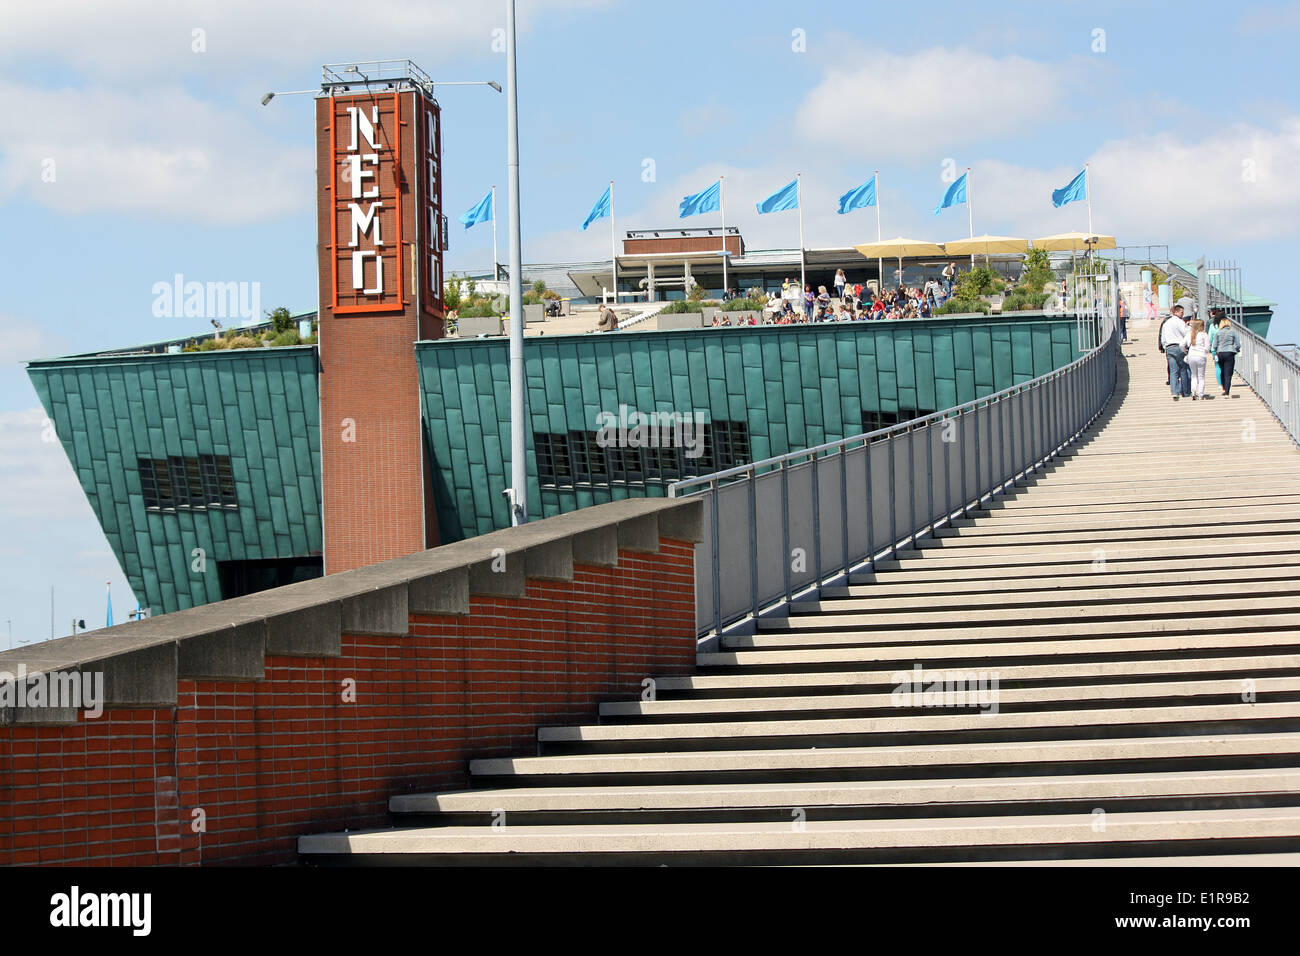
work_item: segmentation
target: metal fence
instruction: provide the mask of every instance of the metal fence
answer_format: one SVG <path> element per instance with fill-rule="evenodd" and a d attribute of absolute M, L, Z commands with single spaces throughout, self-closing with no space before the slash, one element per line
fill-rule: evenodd
<path fill-rule="evenodd" d="M 701 635 L 721 628 L 858 569 L 868 571 L 948 523 L 978 509 L 984 501 L 1040 467 L 1096 418 L 1114 391 L 1119 346 L 1113 323 L 1104 313 L 1097 318 L 1100 345 L 1072 363 L 1046 375 L 956 407 L 887 428 L 673 484 L 670 496 L 699 495 L 706 497 L 704 539 L 696 549 L 697 627 Z"/>
<path fill-rule="evenodd" d="M 1300 445 L 1300 410 L 1292 395 L 1300 390 L 1300 365 L 1293 356 L 1282 351 L 1247 329 L 1244 323 L 1234 325 L 1241 343 L 1241 349 L 1235 365 L 1235 371 L 1261 398 L 1296 443 Z"/>

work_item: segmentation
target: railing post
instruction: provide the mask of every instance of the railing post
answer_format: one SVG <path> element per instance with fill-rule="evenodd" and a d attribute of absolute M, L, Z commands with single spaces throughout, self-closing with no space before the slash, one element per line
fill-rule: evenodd
<path fill-rule="evenodd" d="M 928 512 L 928 527 L 927 536 L 933 536 L 935 525 L 934 494 L 933 489 L 933 419 L 926 426 L 927 478 Z"/>
<path fill-rule="evenodd" d="M 866 497 L 866 525 L 868 568 L 869 573 L 874 573 L 875 551 L 874 520 L 874 510 L 871 465 L 872 449 L 870 440 L 865 438 L 863 443 L 864 457 L 864 466 Z"/>
<path fill-rule="evenodd" d="M 819 590 L 822 578 L 820 508 L 820 493 L 819 458 L 818 453 L 814 451 L 812 457 L 811 479 L 812 483 L 812 517 L 814 537 L 814 546 L 815 558 L 814 563 L 815 577 L 814 584 Z"/>
<path fill-rule="evenodd" d="M 890 432 L 888 436 L 888 458 L 889 468 L 888 487 L 889 509 L 889 524 L 890 532 L 889 539 L 890 557 L 896 559 L 898 538 L 896 531 L 896 515 L 895 450 L 894 443 L 896 433 Z"/>
<path fill-rule="evenodd" d="M 780 463 L 781 491 L 782 533 L 783 550 L 781 559 L 783 571 L 785 599 L 787 605 L 792 598 L 791 565 L 791 554 L 789 520 L 789 504 L 788 459 L 782 459 Z"/>
<path fill-rule="evenodd" d="M 982 506 L 983 496 L 983 483 L 981 470 L 980 441 L 980 423 L 979 406 L 977 402 L 974 409 L 974 447 L 973 451 L 975 471 L 975 507 L 978 512 Z M 986 404 L 985 408 L 989 408 L 991 413 L 991 404 Z"/>
<path fill-rule="evenodd" d="M 916 519 L 916 496 L 917 492 L 915 478 L 914 445 L 916 432 L 914 427 L 908 427 L 907 431 L 908 439 L 909 529 L 910 549 L 915 550 L 916 546 L 918 527 Z"/>
<path fill-rule="evenodd" d="M 840 466 L 841 513 L 843 570 L 846 585 L 850 566 L 849 541 L 849 528 L 847 478 L 847 449 L 845 445 L 841 445 L 839 450 Z"/>
<path fill-rule="evenodd" d="M 748 484 L 749 514 L 748 518 L 749 528 L 749 556 L 751 587 L 751 613 L 756 618 L 759 610 L 759 585 L 757 531 L 758 514 L 757 510 L 756 489 L 757 469 L 750 469 Z"/>
<path fill-rule="evenodd" d="M 720 638 L 721 630 L 721 616 L 720 557 L 719 505 L 718 496 L 718 485 L 716 480 L 710 482 L 711 511 L 712 521 L 711 535 L 712 539 L 712 569 L 715 617 L 715 632 Z"/>

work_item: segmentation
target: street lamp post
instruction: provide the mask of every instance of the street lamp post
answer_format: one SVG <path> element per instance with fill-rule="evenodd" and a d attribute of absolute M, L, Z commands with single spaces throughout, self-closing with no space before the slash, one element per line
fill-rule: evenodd
<path fill-rule="evenodd" d="M 526 462 L 522 289 L 522 262 L 520 218 L 515 0 L 507 0 L 506 34 L 508 179 L 510 284 L 509 367 L 511 419 L 511 484 L 507 495 L 510 505 L 512 526 L 527 523 L 528 515 Z"/>

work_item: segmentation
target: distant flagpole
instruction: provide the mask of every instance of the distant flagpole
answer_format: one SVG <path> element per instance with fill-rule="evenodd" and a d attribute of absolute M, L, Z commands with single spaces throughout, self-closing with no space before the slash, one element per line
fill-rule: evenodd
<path fill-rule="evenodd" d="M 113 616 L 111 600 L 111 582 L 106 582 L 106 627 L 113 627 Z"/>
<path fill-rule="evenodd" d="M 877 212 L 877 242 L 882 241 L 880 205 L 881 201 L 878 178 L 879 172 L 877 168 L 874 173 L 874 193 Z M 883 258 L 878 258 L 878 294 L 883 293 L 884 286 L 883 279 Z"/>
<path fill-rule="evenodd" d="M 1088 222 L 1089 238 L 1093 233 L 1093 226 L 1091 202 L 1090 178 L 1089 171 L 1090 163 L 1086 162 L 1084 171 L 1085 175 L 1085 192 L 1088 211 Z"/>
<path fill-rule="evenodd" d="M 722 221 L 722 238 L 723 244 L 722 248 L 723 254 L 722 262 L 723 272 L 723 295 L 728 291 L 728 267 L 727 240 L 725 218 L 725 197 L 724 176 L 719 176 L 719 202 Z"/>
<path fill-rule="evenodd" d="M 494 273 L 493 278 L 494 282 L 499 280 L 499 263 L 497 241 L 497 226 L 495 190 L 495 184 L 491 188 L 492 201 L 493 245 Z"/>
<path fill-rule="evenodd" d="M 973 229 L 973 210 L 971 182 L 971 167 L 966 167 L 966 200 L 968 207 L 969 234 L 972 240 L 974 236 Z M 971 256 L 971 267 L 974 268 L 975 260 L 975 255 L 972 251 Z"/>
<path fill-rule="evenodd" d="M 799 230 L 799 238 L 801 262 L 801 289 L 806 285 L 806 267 L 804 247 L 805 247 L 802 215 L 801 182 L 801 173 L 796 173 L 796 199 L 798 212 Z"/>
<path fill-rule="evenodd" d="M 614 201 L 614 180 L 609 182 L 610 208 L 609 216 L 611 224 L 612 280 L 612 288 L 615 307 L 618 303 L 617 280 L 617 244 L 615 224 Z"/>

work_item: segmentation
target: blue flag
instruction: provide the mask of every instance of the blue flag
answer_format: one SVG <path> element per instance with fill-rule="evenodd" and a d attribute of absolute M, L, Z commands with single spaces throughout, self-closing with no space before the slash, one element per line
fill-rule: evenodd
<path fill-rule="evenodd" d="M 1053 191 L 1052 196 L 1053 205 L 1058 208 L 1070 202 L 1087 198 L 1087 169 L 1081 172 L 1064 187 Z"/>
<path fill-rule="evenodd" d="M 798 179 L 792 181 L 761 201 L 756 204 L 758 212 L 763 214 L 792 209 L 797 209 L 799 205 L 798 188 Z"/>
<path fill-rule="evenodd" d="M 876 205 L 877 200 L 876 193 L 876 178 L 874 178 L 840 196 L 838 214 L 845 214 L 855 209 Z"/>
<path fill-rule="evenodd" d="M 583 223 L 581 228 L 585 231 L 592 222 L 610 215 L 611 198 L 609 186 L 593 206 Z"/>
<path fill-rule="evenodd" d="M 942 209 L 958 204 L 964 204 L 967 200 L 967 175 L 965 173 L 949 186 L 940 205 L 934 208 L 933 215 L 938 215 Z"/>
<path fill-rule="evenodd" d="M 463 223 L 467 229 L 480 222 L 491 221 L 494 217 L 493 212 L 492 193 L 490 189 L 488 194 L 477 204 L 459 217 L 459 221 Z"/>
<path fill-rule="evenodd" d="M 680 205 L 680 219 L 720 209 L 720 193 L 721 181 L 716 181 L 708 188 L 698 193 L 684 197 Z"/>

